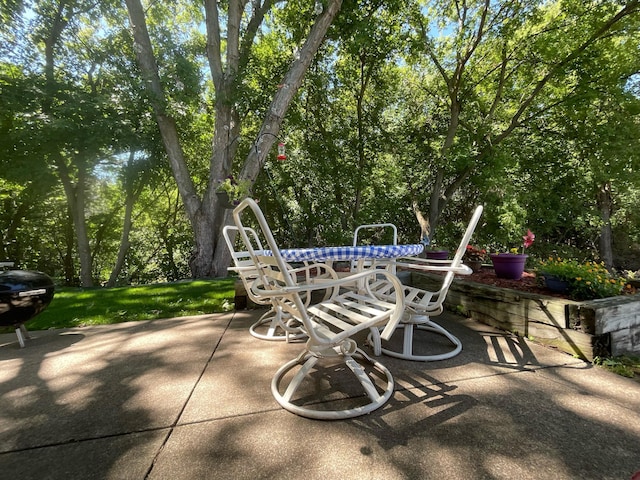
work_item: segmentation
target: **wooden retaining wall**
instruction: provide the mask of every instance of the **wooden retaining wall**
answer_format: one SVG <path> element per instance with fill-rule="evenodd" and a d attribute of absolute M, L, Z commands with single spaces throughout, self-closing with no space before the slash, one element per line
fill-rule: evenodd
<path fill-rule="evenodd" d="M 640 295 L 624 296 L 585 302 L 578 302 L 491 286 L 456 278 L 449 291 L 445 304 L 448 309 L 456 311 L 483 323 L 527 337 L 536 342 L 558 348 L 568 353 L 589 361 L 598 356 L 629 354 L 640 356 Z M 441 279 L 438 275 L 411 273 L 410 284 L 432 291 Z"/>

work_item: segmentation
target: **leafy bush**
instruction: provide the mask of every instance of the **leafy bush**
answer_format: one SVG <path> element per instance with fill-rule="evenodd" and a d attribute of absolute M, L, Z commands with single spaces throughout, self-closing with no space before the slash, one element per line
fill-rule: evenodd
<path fill-rule="evenodd" d="M 602 263 L 589 262 L 581 263 L 576 260 L 557 257 L 550 257 L 546 260 L 540 261 L 536 269 L 538 275 L 555 277 L 568 283 L 569 295 L 576 300 L 587 300 L 614 296 L 622 294 L 626 283 L 626 279 L 613 277 L 607 270 Z"/>

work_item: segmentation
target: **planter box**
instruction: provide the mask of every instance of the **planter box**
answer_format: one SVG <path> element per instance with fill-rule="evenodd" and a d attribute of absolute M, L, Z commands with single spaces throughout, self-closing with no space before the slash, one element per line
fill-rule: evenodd
<path fill-rule="evenodd" d="M 477 321 L 527 337 L 536 342 L 555 347 L 575 356 L 591 361 L 597 356 L 629 354 L 640 357 L 640 295 L 614 297 L 605 299 L 579 302 L 486 285 L 457 278 L 450 287 L 445 304 L 448 309 L 460 312 Z M 409 284 L 433 291 L 441 280 L 439 275 L 412 273 Z"/>

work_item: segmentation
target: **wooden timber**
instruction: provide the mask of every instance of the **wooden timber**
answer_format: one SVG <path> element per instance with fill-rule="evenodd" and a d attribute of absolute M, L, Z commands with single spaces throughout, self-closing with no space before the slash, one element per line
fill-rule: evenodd
<path fill-rule="evenodd" d="M 616 297 L 585 302 L 579 302 L 492 286 L 457 278 L 449 290 L 445 304 L 448 309 L 461 313 L 475 320 L 528 338 L 536 342 L 554 347 L 585 360 L 592 361 L 595 356 L 629 354 L 640 355 L 640 295 Z M 410 284 L 429 290 L 437 290 L 436 286 L 442 277 L 430 274 L 412 273 Z"/>

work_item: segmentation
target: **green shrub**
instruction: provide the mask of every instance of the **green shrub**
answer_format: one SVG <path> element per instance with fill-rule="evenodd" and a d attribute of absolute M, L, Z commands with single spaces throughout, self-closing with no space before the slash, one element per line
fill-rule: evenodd
<path fill-rule="evenodd" d="M 578 300 L 587 300 L 614 296 L 622 294 L 627 280 L 621 278 L 617 278 L 610 274 L 602 263 L 588 262 L 580 263 L 576 260 L 557 257 L 550 257 L 546 260 L 540 261 L 536 269 L 537 274 L 541 276 L 553 276 L 568 283 L 569 297 Z"/>

